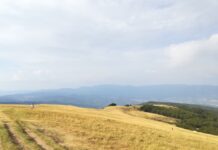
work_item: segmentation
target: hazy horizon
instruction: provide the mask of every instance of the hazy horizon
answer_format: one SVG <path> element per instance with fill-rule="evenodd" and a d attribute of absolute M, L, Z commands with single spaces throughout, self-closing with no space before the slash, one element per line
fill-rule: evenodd
<path fill-rule="evenodd" d="M 43 88 L 27 89 L 17 89 L 0 90 L 0 95 L 2 95 L 2 93 L 9 93 L 9 95 L 11 94 L 24 93 L 37 92 L 41 91 L 60 90 L 69 90 L 67 89 L 75 90 L 79 89 L 88 88 L 93 89 L 91 88 L 108 87 L 131 87 L 135 88 L 148 87 L 161 87 L 161 86 L 165 87 L 170 86 L 175 87 L 177 86 L 184 87 L 182 86 L 187 87 L 218 87 L 218 85 L 208 84 L 144 84 L 140 85 L 120 84 L 96 84 L 92 85 L 83 85 L 75 87 L 74 86 L 68 87 L 47 88 Z"/>
<path fill-rule="evenodd" d="M 0 27 L 0 91 L 11 91 L 49 89 L 68 88 L 74 88 L 87 86 L 111 84 L 120 85 L 132 85 L 136 86 L 145 85 L 176 84 L 201 85 L 218 85 L 218 25 L 218 0 L 212 0 L 203 1 L 193 0 L 137 0 L 92 0 L 70 0 L 57 0 L 51 1 L 43 0 L 33 1 L 19 0 L 15 1 L 9 0 L 2 0 L 0 3 L 0 16 L 1 20 Z"/>

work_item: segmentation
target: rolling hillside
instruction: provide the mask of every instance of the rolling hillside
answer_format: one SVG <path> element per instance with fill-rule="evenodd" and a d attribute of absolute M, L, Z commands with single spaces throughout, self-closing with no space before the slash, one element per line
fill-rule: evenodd
<path fill-rule="evenodd" d="M 123 107 L 119 106 L 115 107 L 109 107 L 102 109 L 92 109 L 69 106 L 53 105 L 38 105 L 33 109 L 28 105 L 0 105 L 0 149 L 9 150 L 30 150 L 55 150 L 89 150 L 87 149 L 95 150 L 115 150 L 121 149 L 124 150 L 155 150 L 160 149 L 167 150 L 215 150 L 218 146 L 218 136 L 197 132 L 180 128 L 174 125 L 176 121 L 175 119 L 155 114 L 139 111 L 134 107 Z"/>

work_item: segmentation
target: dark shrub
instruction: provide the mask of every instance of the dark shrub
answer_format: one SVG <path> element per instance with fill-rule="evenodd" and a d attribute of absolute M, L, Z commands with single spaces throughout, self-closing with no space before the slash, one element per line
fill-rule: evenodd
<path fill-rule="evenodd" d="M 116 103 L 112 103 L 107 106 L 117 106 L 117 104 Z"/>

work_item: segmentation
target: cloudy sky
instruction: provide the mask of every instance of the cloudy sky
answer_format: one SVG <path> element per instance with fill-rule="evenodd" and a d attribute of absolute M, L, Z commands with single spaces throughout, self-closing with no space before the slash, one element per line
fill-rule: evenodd
<path fill-rule="evenodd" d="M 82 86 L 104 84 L 142 85 L 155 84 L 209 84 L 218 85 L 218 0 L 34 0 L 0 0 L 0 90 L 13 90 L 36 89 L 77 87 Z"/>

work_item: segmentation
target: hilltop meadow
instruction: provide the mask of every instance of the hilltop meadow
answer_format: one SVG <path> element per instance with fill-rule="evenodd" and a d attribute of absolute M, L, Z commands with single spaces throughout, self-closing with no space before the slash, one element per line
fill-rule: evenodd
<path fill-rule="evenodd" d="M 0 149 L 9 150 L 80 150 L 144 150 L 215 150 L 218 146 L 218 136 L 213 135 L 180 128 L 175 125 L 177 120 L 173 118 L 141 111 L 140 112 L 136 106 L 131 106 L 127 107 L 123 106 L 119 106 L 107 107 L 103 109 L 97 109 L 81 108 L 72 106 L 56 105 L 38 105 L 33 109 L 28 105 L 0 105 Z"/>

